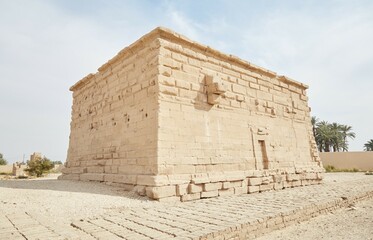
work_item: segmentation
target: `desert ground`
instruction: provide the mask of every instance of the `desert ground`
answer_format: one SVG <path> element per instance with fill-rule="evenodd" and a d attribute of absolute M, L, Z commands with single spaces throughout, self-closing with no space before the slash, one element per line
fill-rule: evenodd
<path fill-rule="evenodd" d="M 286 228 L 269 233 L 257 239 L 260 240 L 281 240 L 308 239 L 318 240 L 325 239 L 346 239 L 344 240 L 353 239 L 359 240 L 366 239 L 373 239 L 373 198 L 365 201 L 359 202 L 347 208 L 341 209 L 324 215 L 318 216 L 310 220 L 293 225 Z"/>
<path fill-rule="evenodd" d="M 29 216 L 48 229 L 59 229 L 66 232 L 66 226 L 70 226 L 71 222 L 104 214 L 110 212 L 121 211 L 127 209 L 150 209 L 154 207 L 182 205 L 185 203 L 159 203 L 115 187 L 106 185 L 102 183 L 86 182 L 64 181 L 56 180 L 57 175 L 51 175 L 43 178 L 30 180 L 0 180 L 0 229 L 7 230 L 2 223 L 9 221 L 9 216 L 16 218 L 20 216 Z M 367 199 L 344 208 L 279 230 L 268 233 L 258 239 L 356 239 L 373 239 L 373 199 Z M 361 173 L 334 173 L 325 175 L 324 186 L 347 183 L 351 181 L 373 178 L 373 176 L 367 176 Z M 80 239 L 78 233 L 72 234 L 76 239 Z M 4 236 L 0 230 L 0 239 Z M 299 191 L 295 188 L 288 191 Z M 68 231 L 76 231 L 72 228 Z M 26 239 L 21 237 L 18 239 Z"/>

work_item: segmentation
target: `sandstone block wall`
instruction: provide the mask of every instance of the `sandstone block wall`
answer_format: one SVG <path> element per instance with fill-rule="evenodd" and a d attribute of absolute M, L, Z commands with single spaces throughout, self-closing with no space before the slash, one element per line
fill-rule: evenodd
<path fill-rule="evenodd" d="M 123 184 L 136 185 L 137 175 L 142 174 L 152 175 L 157 174 L 157 111 L 158 107 L 157 96 L 157 72 L 158 52 L 155 40 L 146 44 L 141 44 L 125 49 L 114 59 L 100 68 L 98 73 L 89 75 L 70 88 L 73 93 L 73 102 L 70 141 L 67 159 L 66 167 L 63 171 L 62 179 L 88 180 L 101 181 Z"/>
<path fill-rule="evenodd" d="M 183 201 L 234 194 L 250 193 L 320 183 L 322 168 L 312 132 L 305 85 L 232 56 L 221 53 L 208 47 L 192 41 L 167 29 L 157 28 L 124 50 L 100 68 L 98 73 L 86 77 L 71 88 L 74 94 L 70 142 L 66 169 L 62 178 L 71 179 L 103 181 L 122 185 L 154 199 Z"/>

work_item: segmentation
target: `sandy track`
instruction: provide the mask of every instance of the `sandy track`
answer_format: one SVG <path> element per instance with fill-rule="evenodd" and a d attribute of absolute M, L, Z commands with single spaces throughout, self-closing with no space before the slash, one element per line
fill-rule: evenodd
<path fill-rule="evenodd" d="M 117 208 L 144 207 L 149 207 L 160 203 L 155 201 L 151 201 L 144 197 L 139 196 L 132 192 L 128 192 L 116 187 L 110 186 L 104 184 L 91 182 L 61 181 L 56 179 L 58 175 L 52 175 L 48 177 L 31 180 L 6 180 L 0 181 L 0 212 L 7 214 L 16 213 L 20 211 L 29 213 L 36 216 L 56 222 L 69 224 L 72 221 L 80 218 L 84 218 L 102 214 L 106 211 Z"/>
<path fill-rule="evenodd" d="M 366 201 L 360 202 L 346 209 L 341 209 L 333 213 L 330 213 L 326 215 L 322 215 L 304 222 L 291 226 L 281 230 L 275 231 L 259 238 L 256 239 L 261 240 L 292 240 L 296 239 L 315 240 L 327 239 L 350 240 L 362 240 L 366 239 L 373 240 L 373 199 L 371 199 Z"/>

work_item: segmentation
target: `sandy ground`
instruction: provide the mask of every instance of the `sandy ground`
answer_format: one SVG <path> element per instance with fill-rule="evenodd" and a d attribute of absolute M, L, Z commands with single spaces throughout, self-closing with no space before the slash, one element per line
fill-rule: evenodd
<path fill-rule="evenodd" d="M 68 181 L 62 181 L 56 180 L 57 175 L 52 175 L 46 178 L 30 180 L 0 180 L 0 214 L 7 214 L 28 213 L 33 216 L 36 216 L 39 221 L 46 225 L 60 225 L 62 229 L 64 224 L 68 224 L 75 220 L 99 215 L 111 210 L 135 207 L 151 207 L 160 204 L 164 204 L 141 197 L 131 192 L 122 191 L 122 189 L 100 183 Z M 373 199 L 358 203 L 350 208 L 340 210 L 334 213 L 317 217 L 308 221 L 300 223 L 278 231 L 276 231 L 259 238 L 260 240 L 269 239 L 311 239 L 315 240 L 320 239 L 373 239 Z M 365 177 L 363 174 L 330 174 L 324 179 L 324 184 L 333 184 Z"/>
<path fill-rule="evenodd" d="M 261 240 L 279 240 L 310 239 L 314 240 L 329 239 L 347 240 L 354 239 L 358 240 L 369 239 L 373 239 L 373 198 L 356 204 L 346 209 L 341 209 L 335 212 L 326 215 L 322 215 L 304 222 L 276 231 L 275 231 L 256 239 Z"/>
<path fill-rule="evenodd" d="M 123 208 L 139 206 L 148 207 L 161 203 L 155 201 L 151 201 L 132 192 L 127 192 L 122 189 L 100 183 L 88 182 L 67 181 L 56 180 L 58 174 L 54 174 L 44 178 L 28 180 L 0 180 L 0 213 L 11 214 L 18 211 L 30 213 L 31 215 L 46 219 L 46 221 L 53 219 L 55 223 L 63 223 L 67 224 L 76 219 L 89 217 L 101 214 L 108 210 L 119 208 Z"/>

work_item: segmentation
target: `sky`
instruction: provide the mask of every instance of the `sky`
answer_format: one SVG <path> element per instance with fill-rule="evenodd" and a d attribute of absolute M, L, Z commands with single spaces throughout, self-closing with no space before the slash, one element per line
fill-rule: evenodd
<path fill-rule="evenodd" d="M 373 1 L 279 0 L 254 1 L 246 0 L 183 0 L 166 1 L 148 0 L 129 1 L 117 0 L 0 0 L 0 151 L 9 162 L 27 160 L 32 152 L 40 152 L 54 161 L 66 161 L 70 129 L 72 97 L 69 87 L 89 73 L 93 73 L 104 63 L 125 47 L 158 26 L 164 26 L 184 35 L 191 39 L 228 54 L 233 54 L 243 59 L 309 85 L 308 96 L 313 115 L 322 120 L 350 125 L 357 136 L 350 144 L 350 151 L 361 151 L 368 140 L 373 138 L 373 48 Z"/>

